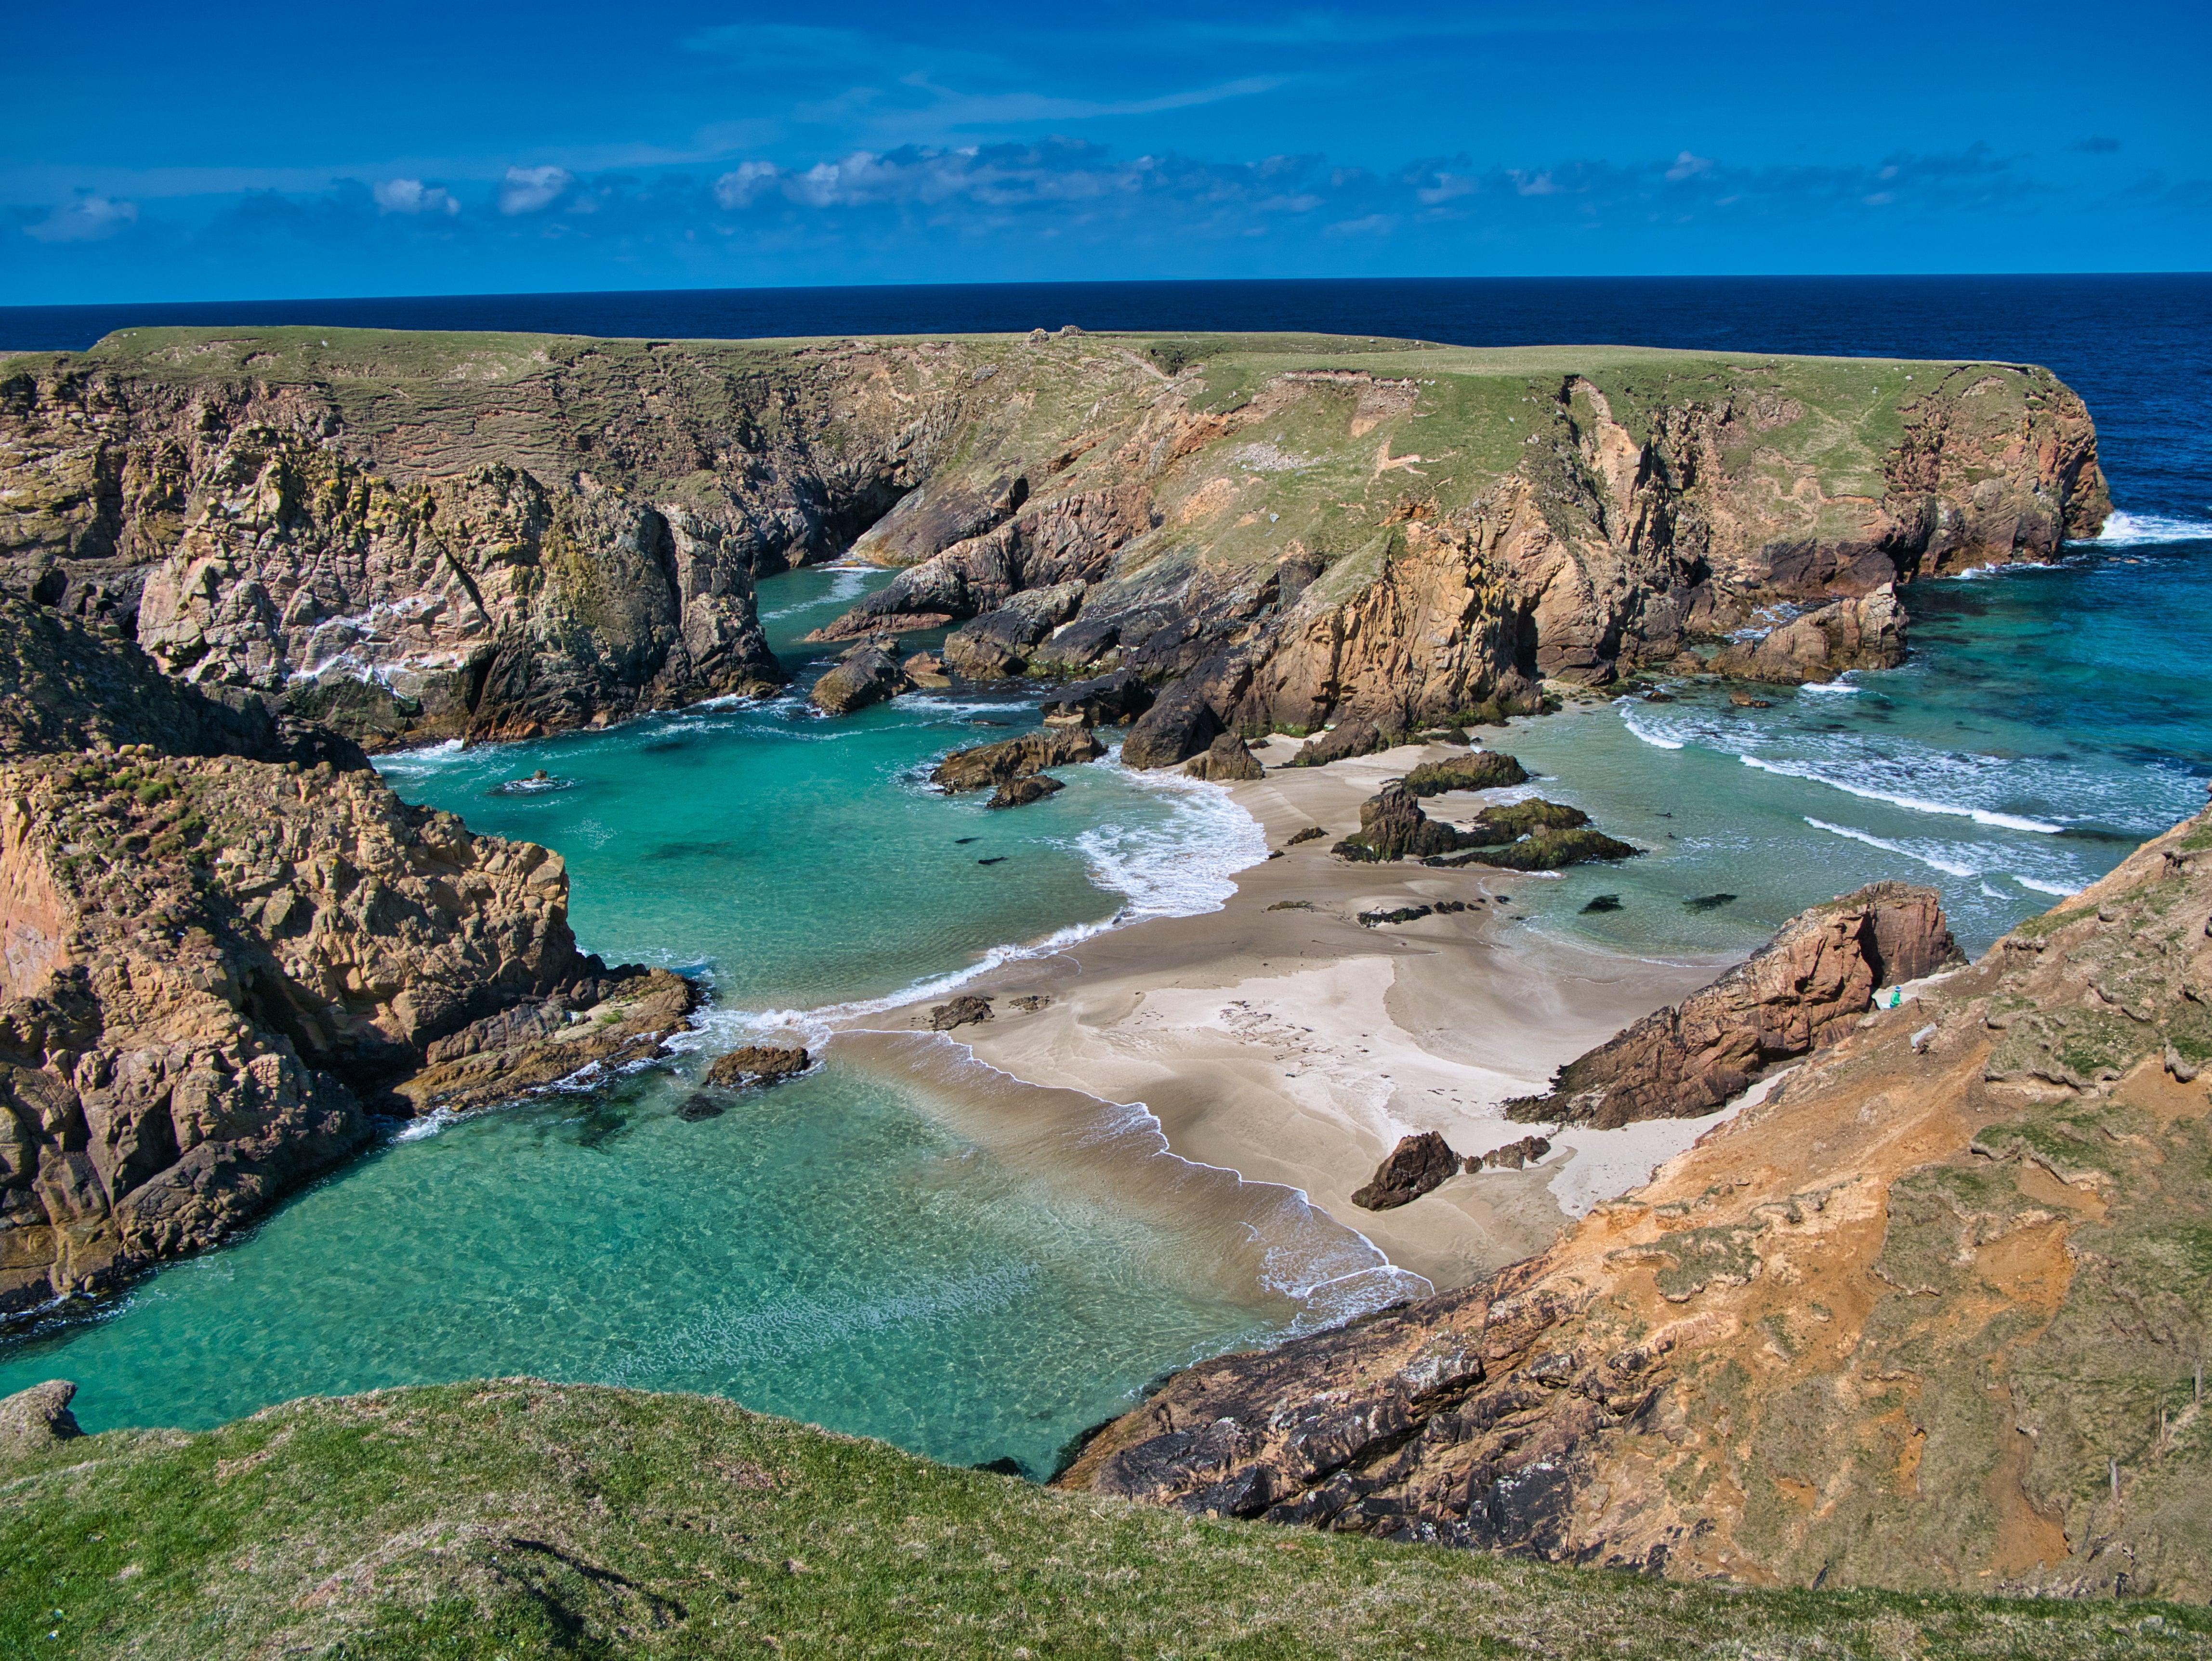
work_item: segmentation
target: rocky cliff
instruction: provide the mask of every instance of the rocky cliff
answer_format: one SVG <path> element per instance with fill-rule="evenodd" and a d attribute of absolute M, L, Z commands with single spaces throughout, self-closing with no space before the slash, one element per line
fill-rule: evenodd
<path fill-rule="evenodd" d="M 443 735 L 522 736 L 774 685 L 782 678 L 757 624 L 752 576 L 842 551 L 907 569 L 823 634 L 840 640 L 957 624 L 945 658 L 965 675 L 1135 673 L 1164 693 L 1136 723 L 1124 757 L 1157 765 L 1194 757 L 1220 734 L 1358 716 L 1389 730 L 1434 717 L 1531 709 L 1542 677 L 1592 682 L 1780 625 L 1786 639 L 1735 672 L 1798 679 L 1896 658 L 1902 617 L 1869 598 L 1894 582 L 1975 563 L 2051 557 L 2064 536 L 2093 533 L 2107 508 L 2087 413 L 2048 372 L 2014 365 L 1711 357 L 1604 347 L 1476 350 L 1333 337 L 1026 336 L 868 342 L 684 343 L 271 329 L 131 331 L 82 353 L 0 360 L 0 577 L 27 598 L 123 627 L 167 670 L 203 684 L 261 690 L 374 745 Z"/>
<path fill-rule="evenodd" d="M 1066 1482 L 1191 1510 L 1759 1584 L 2212 1596 L 2212 1424 L 2204 1418 L 2202 1366 L 2212 1297 L 2212 1104 L 2201 1069 L 2212 1057 L 2212 812 L 2146 845 L 2106 879 L 2008 935 L 1975 964 L 1898 1010 L 1880 1012 L 1623 1201 L 1600 1207 L 1550 1250 L 1484 1283 L 1263 1354 L 1224 1357 L 1189 1370 L 1091 1443 Z"/>
<path fill-rule="evenodd" d="M 20 600 L 0 600 L 0 1317 L 114 1286 L 137 1269 L 220 1241 L 298 1183 L 356 1151 L 371 1135 L 370 1116 L 465 1099 L 468 1054 L 503 1061 L 497 1095 L 575 1071 L 642 1031 L 682 1024 L 658 977 L 609 972 L 574 951 L 562 861 L 544 848 L 472 835 L 453 815 L 404 806 L 343 739 L 278 723 L 251 697 L 228 706 L 169 678 L 117 635 Z M 562 1012 L 594 1007 L 618 1019 L 580 1022 L 580 1049 Z M 532 1031 L 486 1035 L 503 1020 Z"/>

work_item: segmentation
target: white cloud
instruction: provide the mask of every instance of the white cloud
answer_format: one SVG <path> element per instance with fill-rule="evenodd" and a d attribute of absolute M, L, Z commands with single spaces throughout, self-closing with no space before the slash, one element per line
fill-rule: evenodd
<path fill-rule="evenodd" d="M 500 212 L 511 216 L 539 211 L 554 202 L 574 182 L 574 176 L 567 169 L 556 165 L 526 168 L 510 166 L 504 175 L 499 202 Z"/>
<path fill-rule="evenodd" d="M 416 215 L 425 213 L 454 215 L 459 212 L 459 204 L 443 186 L 427 186 L 418 179 L 397 178 L 376 183 L 373 187 L 373 197 L 382 212 Z"/>
<path fill-rule="evenodd" d="M 1680 152 L 1674 163 L 1666 169 L 1664 176 L 1669 182 L 1680 182 L 1711 171 L 1715 164 L 1712 159 L 1698 156 L 1686 149 Z"/>
<path fill-rule="evenodd" d="M 69 203 L 54 207 L 46 220 L 24 227 L 26 234 L 42 242 L 55 243 L 96 240 L 106 238 L 137 222 L 139 210 L 135 202 L 116 201 L 96 194 L 82 193 Z"/>
<path fill-rule="evenodd" d="M 781 169 L 770 162 L 749 161 L 714 180 L 714 193 L 719 204 L 727 210 L 750 206 L 761 194 L 773 187 L 781 176 Z"/>

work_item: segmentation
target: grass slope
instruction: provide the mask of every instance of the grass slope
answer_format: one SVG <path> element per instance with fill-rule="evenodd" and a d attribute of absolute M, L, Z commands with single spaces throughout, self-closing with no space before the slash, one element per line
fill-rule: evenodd
<path fill-rule="evenodd" d="M 2212 1611 L 2142 1603 L 2067 1604 L 1829 1591 L 1738 1592 L 1142 1509 L 937 1465 L 887 1447 L 754 1415 L 717 1399 L 509 1380 L 295 1402 L 208 1433 L 110 1432 L 0 1469 L 0 1657 L 538 1657 L 930 1654 L 1025 1657 L 1528 1656 L 1632 1658 L 2212 1657 Z"/>

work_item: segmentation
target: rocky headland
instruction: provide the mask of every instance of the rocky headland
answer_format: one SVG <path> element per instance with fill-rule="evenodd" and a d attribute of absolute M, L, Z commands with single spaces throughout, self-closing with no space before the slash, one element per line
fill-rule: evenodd
<path fill-rule="evenodd" d="M 914 686 L 886 636 L 949 627 L 942 666 L 963 676 L 1132 677 L 1101 686 L 1087 719 L 1133 721 L 1123 759 L 1146 767 L 1189 760 L 1220 737 L 1360 722 L 1390 735 L 1437 720 L 1534 709 L 1545 678 L 1599 685 L 1639 667 L 1697 665 L 1754 679 L 1803 680 L 1897 660 L 1904 632 L 1892 585 L 1978 564 L 2051 558 L 2063 538 L 2094 533 L 2109 508 L 2087 412 L 2048 371 L 2016 365 L 1707 356 L 1607 346 L 1481 350 L 1323 336 L 1051 335 L 792 343 L 665 342 L 283 328 L 130 330 L 83 352 L 0 360 L 0 581 L 40 605 L 116 624 L 172 675 L 272 697 L 372 747 L 439 738 L 530 736 L 781 684 L 757 624 L 754 576 L 843 553 L 902 570 L 822 635 L 863 643 L 831 676 L 824 708 L 847 710 Z"/>

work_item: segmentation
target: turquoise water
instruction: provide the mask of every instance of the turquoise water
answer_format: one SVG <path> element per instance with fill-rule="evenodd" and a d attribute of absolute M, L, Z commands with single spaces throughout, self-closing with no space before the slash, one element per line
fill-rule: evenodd
<path fill-rule="evenodd" d="M 2065 563 L 1917 585 L 1904 592 L 1912 621 L 1911 659 L 1897 670 L 1853 673 L 1834 688 L 1768 689 L 1769 709 L 1734 709 L 1722 691 L 1673 682 L 1674 703 L 1624 700 L 1516 724 L 1488 739 L 1546 776 L 1533 789 L 1583 806 L 1618 834 L 1652 850 L 1640 860 L 1521 883 L 1515 904 L 1548 927 L 1640 952 L 1748 949 L 1804 905 L 1885 877 L 1937 886 L 1956 935 L 1970 952 L 2108 871 L 2143 840 L 2203 806 L 2212 764 L 2212 683 L 2203 678 L 2200 624 L 2212 611 L 2212 523 L 2121 520 L 2105 539 L 2074 548 Z M 1601 893 L 1618 897 L 1621 910 L 1589 915 L 1582 909 Z M 1704 912 L 1684 902 L 1721 893 L 1737 897 Z"/>

